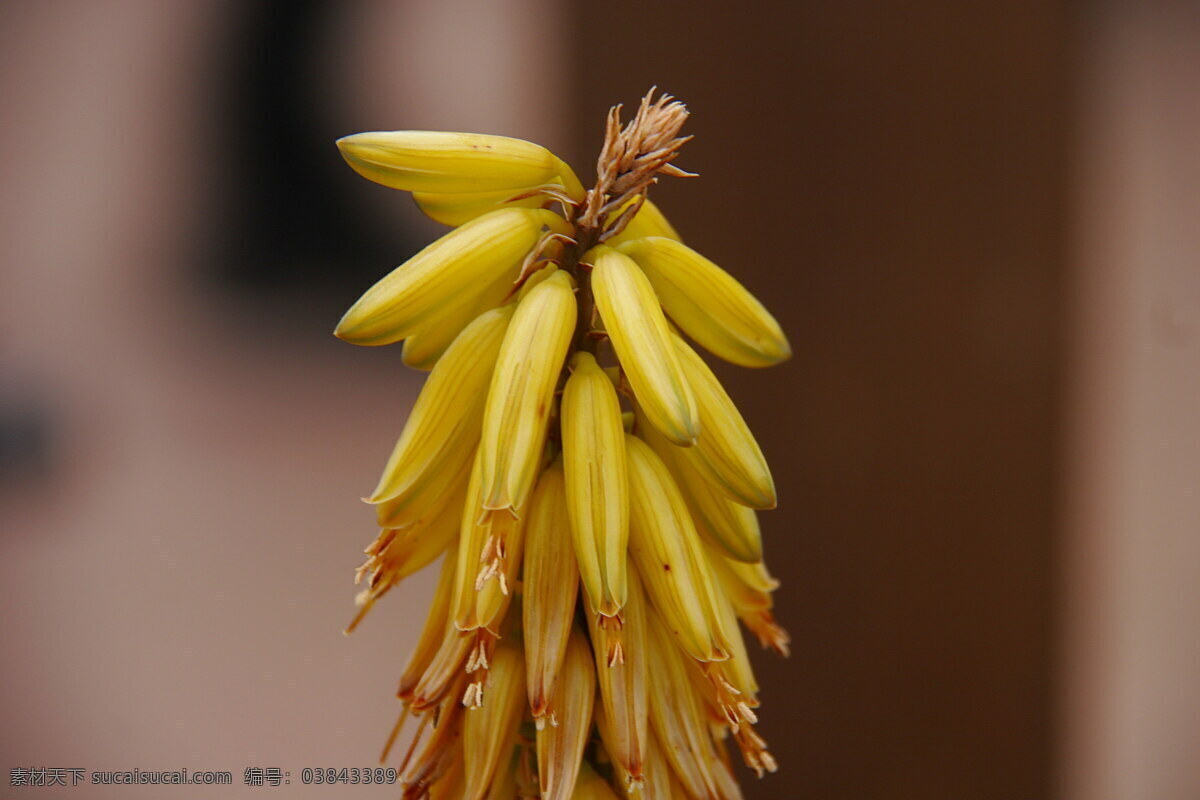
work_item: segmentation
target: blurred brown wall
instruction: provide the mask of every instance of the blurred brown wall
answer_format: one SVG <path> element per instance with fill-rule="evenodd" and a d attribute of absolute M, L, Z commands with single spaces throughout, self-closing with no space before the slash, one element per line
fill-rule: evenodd
<path fill-rule="evenodd" d="M 792 659 L 757 658 L 764 699 L 761 728 L 784 768 L 766 782 L 747 785 L 749 797 L 1024 799 L 1049 795 L 1051 624 L 1056 388 L 1064 249 L 1063 214 L 1070 50 L 1067 4 L 1056 2 L 907 2 L 761 3 L 722 12 L 696 4 L 615 2 L 578 5 L 575 32 L 583 52 L 576 108 L 586 153 L 595 152 L 607 103 L 633 102 L 653 83 L 678 96 L 695 111 L 682 164 L 701 177 L 655 190 L 689 243 L 737 273 L 776 312 L 797 349 L 793 361 L 772 371 L 719 371 L 762 442 L 781 490 L 781 508 L 763 517 L 769 562 L 784 582 L 777 612 L 795 637 Z"/>

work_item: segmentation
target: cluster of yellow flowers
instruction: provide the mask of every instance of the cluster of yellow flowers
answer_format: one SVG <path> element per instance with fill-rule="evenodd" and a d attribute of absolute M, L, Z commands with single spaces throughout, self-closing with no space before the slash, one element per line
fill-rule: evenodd
<path fill-rule="evenodd" d="M 335 335 L 354 344 L 383 345 L 403 340 L 404 363 L 431 372 L 372 496 L 380 529 L 357 576 L 368 579 L 352 629 L 375 602 L 401 579 L 444 557 L 432 609 L 398 689 L 403 708 L 389 747 L 407 716 L 420 717 L 420 728 L 400 767 L 406 797 L 459 798 L 739 798 L 724 742 L 731 736 L 758 774 L 776 767 L 754 725 L 758 691 L 737 620 L 767 645 L 786 654 L 787 636 L 770 615 L 775 581 L 764 568 L 756 510 L 776 506 L 774 483 L 758 445 L 727 393 L 682 335 L 723 359 L 752 368 L 775 364 L 791 356 L 785 335 L 761 303 L 722 269 L 687 246 L 645 194 L 660 175 L 688 175 L 671 163 L 686 139 L 677 136 L 688 111 L 669 97 L 647 97 L 628 124 L 612 109 L 595 188 L 586 191 L 570 167 L 538 144 L 498 136 L 410 131 L 356 134 L 337 142 L 346 161 L 364 177 L 411 193 L 423 212 L 455 228 L 378 282 L 344 315 Z"/>

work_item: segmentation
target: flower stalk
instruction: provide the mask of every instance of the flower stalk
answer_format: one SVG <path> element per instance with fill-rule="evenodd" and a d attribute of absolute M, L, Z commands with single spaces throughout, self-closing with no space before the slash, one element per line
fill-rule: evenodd
<path fill-rule="evenodd" d="M 349 632 L 392 587 L 440 557 L 444 559 L 431 613 L 397 691 L 402 711 L 383 758 L 409 715 L 421 721 L 400 766 L 405 798 L 630 797 L 732 800 L 741 796 L 724 748 L 731 740 L 759 776 L 776 765 L 755 730 L 758 691 L 738 622 L 767 646 L 786 654 L 787 636 L 772 617 L 770 593 L 778 586 L 762 564 L 762 539 L 755 510 L 775 507 L 775 488 L 761 450 L 723 387 L 686 340 L 740 366 L 767 367 L 791 356 L 786 337 L 770 313 L 729 274 L 688 247 L 647 194 L 661 177 L 691 177 L 673 163 L 690 137 L 679 134 L 690 113 L 680 102 L 651 90 L 625 125 L 618 106 L 610 110 L 594 186 L 586 190 L 570 167 L 540 145 L 499 136 L 405 131 L 358 134 L 337 142 L 350 167 L 375 182 L 410 193 L 427 216 L 455 228 L 375 284 L 346 314 L 334 334 L 354 344 L 380 345 L 403 341 L 403 361 L 431 373 L 371 497 L 381 530 L 357 576 L 368 581 Z"/>

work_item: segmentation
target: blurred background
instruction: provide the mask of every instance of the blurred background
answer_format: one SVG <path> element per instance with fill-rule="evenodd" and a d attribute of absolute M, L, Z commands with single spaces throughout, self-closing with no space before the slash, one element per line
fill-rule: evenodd
<path fill-rule="evenodd" d="M 590 179 L 606 109 L 660 85 L 693 108 L 683 165 L 702 177 L 665 183 L 653 193 L 688 242 L 742 278 L 781 319 L 797 356 L 773 371 L 719 370 L 771 460 L 783 503 L 763 518 L 780 617 L 795 638 L 791 660 L 755 653 L 764 699 L 761 728 L 783 768 L 774 777 L 745 783 L 748 798 L 1196 800 L 1200 782 L 1200 4 L 1180 0 L 772 2 L 733 8 L 692 3 L 396 0 L 6 0 L 0 12 L 0 589 L 3 598 L 0 767 L 232 770 L 234 788 L 83 787 L 25 792 L 106 798 L 280 794 L 331 797 L 337 790 L 295 785 L 301 767 L 372 765 L 394 718 L 393 686 L 423 618 L 433 575 L 423 574 L 393 592 L 350 639 L 340 633 L 353 612 L 351 575 L 375 529 L 359 497 L 372 486 L 423 378 L 400 365 L 398 348 L 352 348 L 329 336 L 341 312 L 365 287 L 439 233 L 402 194 L 365 182 L 343 165 L 332 140 L 359 130 L 416 128 L 497 132 L 545 143 Z M 288 789 L 241 787 L 248 766 L 290 769 Z M 398 790 L 355 786 L 354 797 L 392 797 Z"/>

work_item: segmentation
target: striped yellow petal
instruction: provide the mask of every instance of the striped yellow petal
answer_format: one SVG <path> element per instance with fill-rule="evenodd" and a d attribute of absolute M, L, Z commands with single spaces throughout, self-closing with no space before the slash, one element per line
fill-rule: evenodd
<path fill-rule="evenodd" d="M 714 661 L 728 658 L 729 649 L 716 606 L 715 590 L 704 550 L 684 500 L 661 459 L 640 439 L 627 435 L 630 496 L 630 554 L 652 602 L 684 649 L 698 661 Z"/>
<path fill-rule="evenodd" d="M 651 201 L 647 199 L 620 233 L 609 238 L 607 242 L 610 246 L 616 247 L 626 242 L 652 236 L 666 237 L 678 241 L 682 239 L 660 209 Z M 611 215 L 609 220 L 610 224 L 635 201 L 631 200 Z"/>
<path fill-rule="evenodd" d="M 519 303 L 500 350 L 484 410 L 480 448 L 484 509 L 514 511 L 523 507 L 531 492 L 540 466 L 557 382 L 576 323 L 576 307 L 572 280 L 566 272 L 558 271 L 538 285 Z"/>
<path fill-rule="evenodd" d="M 561 713 L 557 714 L 557 725 L 543 726 L 537 730 L 536 739 L 540 786 L 542 800 L 568 800 L 571 796 L 592 725 L 592 716 L 596 687 L 596 667 L 591 657 L 586 635 L 575 629 L 571 634 L 556 692 L 556 703 Z"/>
<path fill-rule="evenodd" d="M 422 212 L 432 219 L 447 226 L 456 227 L 464 224 L 486 213 L 503 207 L 536 208 L 543 206 L 548 198 L 543 195 L 520 197 L 527 191 L 524 187 L 484 192 L 454 193 L 413 192 L 413 200 Z"/>
<path fill-rule="evenodd" d="M 667 322 L 650 283 L 631 259 L 615 250 L 601 246 L 590 251 L 585 260 L 592 265 L 591 284 L 597 309 L 633 391 L 651 423 L 676 445 L 685 446 L 693 444 L 700 433 L 700 423 L 695 399 L 682 371 Z"/>
<path fill-rule="evenodd" d="M 790 357 L 792 352 L 782 328 L 761 303 L 735 279 L 718 266 L 673 237 L 652 235 L 647 238 L 632 239 L 620 245 L 620 251 L 631 257 L 644 271 L 667 313 L 684 332 L 718 357 L 745 367 L 762 367 L 776 364 Z"/>
<path fill-rule="evenodd" d="M 697 448 L 681 449 L 671 444 L 643 419 L 638 424 L 638 434 L 664 462 L 684 496 L 697 530 L 705 540 L 719 547 L 732 558 L 747 562 L 756 562 L 762 559 L 762 540 L 756 512 L 751 508 L 728 499 L 726 495 L 715 488 L 685 454 Z"/>
<path fill-rule="evenodd" d="M 405 506 L 418 497 L 428 497 L 432 487 L 449 485 L 459 476 L 463 464 L 468 461 L 479 438 L 479 427 L 484 415 L 487 388 L 491 382 L 503 339 L 513 316 L 513 307 L 503 307 L 482 314 L 460 334 L 430 375 L 415 403 L 369 502 L 398 501 L 393 505 Z"/>
<path fill-rule="evenodd" d="M 502 761 L 507 764 L 516 733 L 521 722 L 525 696 L 523 655 L 519 645 L 502 641 L 494 652 L 484 691 L 483 705 L 466 711 L 463 733 L 464 760 L 468 767 L 463 800 L 483 800 L 498 766 Z"/>
<path fill-rule="evenodd" d="M 402 359 L 405 364 L 416 369 L 430 371 L 462 331 L 480 315 L 501 305 L 514 290 L 514 282 L 518 274 L 518 268 L 514 267 L 501 275 L 492 283 L 476 293 L 464 294 L 460 305 L 450 307 L 446 313 L 433 320 L 405 340 L 402 347 Z"/>
<path fill-rule="evenodd" d="M 529 701 L 533 716 L 539 727 L 562 705 L 555 700 L 555 683 L 562 664 L 574 617 L 579 581 L 579 573 L 570 539 L 562 463 L 557 460 L 540 478 L 531 500 L 526 529 L 522 608 Z"/>
<path fill-rule="evenodd" d="M 762 452 L 740 413 L 715 376 L 701 358 L 679 336 L 672 336 L 685 376 L 695 392 L 702 432 L 696 445 L 683 455 L 706 476 L 713 485 L 733 500 L 753 508 L 764 509 L 774 508 L 777 502 L 773 479 Z"/>
<path fill-rule="evenodd" d="M 516 515 L 505 512 L 482 514 L 482 456 L 477 455 L 471 476 L 461 522 L 453 615 L 455 626 L 462 631 L 473 631 L 482 628 L 495 635 L 500 635 L 499 626 L 512 599 L 512 591 L 522 560 L 525 521 Z"/>
<path fill-rule="evenodd" d="M 602 709 L 608 721 L 607 732 L 601 730 L 605 749 L 633 785 L 640 783 L 643 776 L 647 735 L 647 695 L 648 671 L 645 618 L 647 613 L 647 601 L 639 581 L 634 577 L 629 580 L 627 601 L 624 611 L 624 625 L 618 634 L 601 626 L 597 616 L 587 615 L 596 666 Z M 611 639 L 618 635 L 622 646 L 617 649 Z"/>
<path fill-rule="evenodd" d="M 628 488 L 624 431 L 619 401 L 610 380 L 590 353 L 579 351 L 572 357 L 573 370 L 563 392 L 561 426 L 566 485 L 567 505 L 580 573 L 592 613 L 615 618 L 624 605 L 626 593 L 626 556 L 628 537 Z"/>
<path fill-rule="evenodd" d="M 521 262 L 540 236 L 544 225 L 561 226 L 562 219 L 548 210 L 510 208 L 492 212 L 448 233 L 428 246 L 375 284 L 346 312 L 335 331 L 339 338 L 359 345 L 384 345 L 404 339 L 461 301 L 463 295 L 491 283 Z"/>
<path fill-rule="evenodd" d="M 397 697 L 405 701 L 411 700 L 414 690 L 441 647 L 447 631 L 451 629 L 449 616 L 451 607 L 457 558 L 456 553 L 456 544 L 452 544 L 443 560 L 431 607 L 419 637 L 399 682 Z"/>
<path fill-rule="evenodd" d="M 550 180 L 560 171 L 560 161 L 545 147 L 523 140 L 500 136 L 472 133 L 414 131 L 361 132 L 337 140 L 338 147 L 348 164 L 363 177 L 389 187 L 403 190 L 449 193 L 499 191 L 539 185 Z"/>

